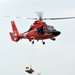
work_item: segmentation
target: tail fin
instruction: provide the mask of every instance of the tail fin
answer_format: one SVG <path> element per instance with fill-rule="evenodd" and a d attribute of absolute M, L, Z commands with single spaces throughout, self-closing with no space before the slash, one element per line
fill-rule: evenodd
<path fill-rule="evenodd" d="M 11 32 L 9 33 L 12 40 L 13 41 L 15 41 L 16 42 L 20 40 L 19 36 L 18 38 L 19 33 L 15 23 L 14 21 L 11 21 L 12 29 L 13 32 Z"/>

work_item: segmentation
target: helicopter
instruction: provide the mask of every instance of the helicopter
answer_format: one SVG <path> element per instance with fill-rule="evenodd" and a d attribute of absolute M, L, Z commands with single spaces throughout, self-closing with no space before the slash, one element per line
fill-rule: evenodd
<path fill-rule="evenodd" d="M 13 32 L 9 32 L 10 36 L 12 40 L 12 41 L 17 42 L 21 39 L 27 39 L 31 42 L 33 43 L 31 44 L 34 44 L 34 40 L 38 40 L 36 41 L 42 40 L 43 46 L 45 43 L 43 40 L 47 39 L 51 39 L 51 40 L 55 41 L 57 36 L 58 36 L 62 33 L 61 32 L 55 29 L 54 26 L 50 25 L 49 25 L 45 22 L 43 21 L 46 20 L 56 20 L 69 19 L 74 19 L 75 17 L 69 17 L 55 18 L 44 18 L 42 17 L 43 13 L 41 12 L 37 12 L 37 14 L 39 18 L 27 18 L 30 19 L 34 19 L 35 20 L 31 26 L 30 27 L 28 31 L 21 33 L 19 33 L 19 32 L 14 21 L 11 21 L 12 31 Z M 18 18 L 22 18 L 20 17 L 15 17 Z M 8 15 L 7 17 L 9 17 Z"/>

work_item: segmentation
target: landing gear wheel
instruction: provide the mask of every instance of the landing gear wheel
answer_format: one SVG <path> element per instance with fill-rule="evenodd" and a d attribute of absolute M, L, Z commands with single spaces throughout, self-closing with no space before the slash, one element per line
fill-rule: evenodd
<path fill-rule="evenodd" d="M 32 41 L 32 44 L 34 44 L 34 41 Z"/>
<path fill-rule="evenodd" d="M 43 46 L 45 43 L 42 39 Z"/>
<path fill-rule="evenodd" d="M 43 42 L 43 46 L 45 43 L 46 42 Z"/>
<path fill-rule="evenodd" d="M 53 38 L 53 42 L 54 41 L 57 39 Z"/>
<path fill-rule="evenodd" d="M 55 41 L 56 39 L 55 38 L 51 38 L 51 40 Z"/>

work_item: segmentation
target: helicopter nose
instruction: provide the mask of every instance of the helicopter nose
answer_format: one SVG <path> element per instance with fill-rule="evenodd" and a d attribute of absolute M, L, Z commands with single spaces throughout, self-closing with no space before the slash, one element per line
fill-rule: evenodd
<path fill-rule="evenodd" d="M 55 36 L 57 36 L 61 34 L 61 32 L 60 31 L 56 31 L 51 33 Z"/>

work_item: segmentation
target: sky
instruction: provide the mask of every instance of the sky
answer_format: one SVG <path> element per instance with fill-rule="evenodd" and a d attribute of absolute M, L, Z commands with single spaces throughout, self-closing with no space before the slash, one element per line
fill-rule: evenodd
<path fill-rule="evenodd" d="M 28 66 L 32 65 L 32 67 L 35 71 L 36 72 L 32 74 L 35 75 L 36 75 L 39 73 L 42 75 L 75 75 L 75 19 L 64 20 L 48 21 L 50 20 L 44 21 L 49 25 L 53 25 L 57 30 L 61 31 L 61 36 L 60 34 L 57 38 L 56 36 L 56 41 L 53 41 L 49 39 L 45 40 L 45 45 L 42 44 L 42 41 L 38 41 L 37 43 L 36 39 L 34 45 L 26 39 L 23 39 L 18 42 L 17 43 L 12 41 L 8 33 L 12 31 L 11 26 L 11 21 L 14 20 L 20 33 L 23 32 L 27 31 L 32 23 L 34 22 L 34 20 L 24 19 L 9 18 L 2 16 L 5 15 L 14 16 L 18 16 L 27 18 L 38 17 L 35 12 L 43 12 L 43 17 L 49 17 L 47 18 L 56 17 L 68 17 L 72 16 L 75 17 L 75 0 L 64 0 L 66 1 L 60 0 L 0 0 L 0 45 L 0 75 L 29 75 L 29 74 L 25 72 L 25 67 Z"/>

